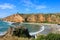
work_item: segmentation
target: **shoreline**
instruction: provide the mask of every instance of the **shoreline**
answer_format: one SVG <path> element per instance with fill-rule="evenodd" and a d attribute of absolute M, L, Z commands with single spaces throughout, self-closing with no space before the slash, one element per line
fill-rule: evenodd
<path fill-rule="evenodd" d="M 43 25 L 50 25 L 51 27 L 49 28 L 51 28 L 56 25 L 58 24 L 52 24 L 48 23 L 50 24 L 46 23 L 20 23 L 23 24 L 31 24 L 40 25 L 44 26 L 45 29 L 45 26 Z M 35 34 L 37 34 L 39 32 L 43 32 L 41 30 L 43 29 L 39 30 L 41 31 L 33 32 L 31 33 L 33 34 L 30 33 L 28 33 L 32 35 Z M 10 25 L 15 22 L 11 22 L 3 21 L 9 23 Z M 1 33 L 0 31 L 1 35 L 0 36 L 5 34 L 7 32 L 3 32 Z M 7 31 L 8 31 L 8 30 L 7 29 Z"/>
<path fill-rule="evenodd" d="M 43 31 L 44 31 L 44 26 L 42 26 L 40 30 L 36 32 L 34 32 L 28 33 L 31 35 L 35 35 Z"/>
<path fill-rule="evenodd" d="M 45 25 L 57 25 L 59 24 L 49 23 L 36 23 L 24 22 L 21 23 L 21 22 L 18 23 L 24 24 L 36 24 L 40 25 L 38 24 Z M 8 21 L 4 21 L 2 22 L 6 22 L 10 24 L 11 25 L 12 23 L 16 23 L 18 22 L 12 22 Z"/>
<path fill-rule="evenodd" d="M 0 32 L 0 36 L 4 36 L 7 32 L 7 31 L 3 32 Z"/>

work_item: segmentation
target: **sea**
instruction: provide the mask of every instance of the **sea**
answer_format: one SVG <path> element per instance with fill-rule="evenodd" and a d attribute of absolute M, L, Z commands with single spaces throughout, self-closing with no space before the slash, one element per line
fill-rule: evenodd
<path fill-rule="evenodd" d="M 41 27 L 41 25 L 31 24 L 25 24 L 23 23 L 18 26 L 20 26 L 28 28 L 28 30 L 30 33 L 34 33 L 35 32 L 40 31 Z M 12 22 L 0 21 L 0 36 L 4 35 L 7 31 L 10 26 L 12 26 Z M 42 34 L 46 34 L 50 32 L 51 28 L 46 25 L 45 26 L 44 24 L 45 28 L 41 33 Z"/>

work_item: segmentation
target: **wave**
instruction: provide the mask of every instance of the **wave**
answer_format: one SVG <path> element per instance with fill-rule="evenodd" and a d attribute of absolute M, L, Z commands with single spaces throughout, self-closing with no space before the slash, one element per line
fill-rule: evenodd
<path fill-rule="evenodd" d="M 6 34 L 8 32 L 4 31 L 6 32 L 0 32 L 0 36 L 2 36 Z"/>
<path fill-rule="evenodd" d="M 44 26 L 42 26 L 39 31 L 35 32 L 28 33 L 31 35 L 35 35 L 43 31 L 44 30 Z"/>
<path fill-rule="evenodd" d="M 10 25 L 15 22 L 4 21 L 5 22 L 9 24 Z"/>

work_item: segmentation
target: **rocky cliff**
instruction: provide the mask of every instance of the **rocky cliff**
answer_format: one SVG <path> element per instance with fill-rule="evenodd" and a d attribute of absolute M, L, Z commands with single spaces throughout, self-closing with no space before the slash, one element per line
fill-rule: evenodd
<path fill-rule="evenodd" d="M 13 15 L 3 18 L 3 20 L 13 22 L 31 22 L 44 23 L 60 23 L 60 14 L 13 14 Z"/>
<path fill-rule="evenodd" d="M 23 22 L 24 21 L 23 17 L 18 14 L 15 14 L 11 15 L 5 18 L 3 18 L 3 20 L 13 22 Z"/>

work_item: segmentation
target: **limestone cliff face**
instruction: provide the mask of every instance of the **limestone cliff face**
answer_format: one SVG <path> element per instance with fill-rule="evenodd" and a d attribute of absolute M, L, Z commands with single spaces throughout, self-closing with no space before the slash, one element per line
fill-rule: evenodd
<path fill-rule="evenodd" d="M 60 24 L 60 17 L 57 17 L 57 18 L 56 22 Z"/>
<path fill-rule="evenodd" d="M 40 14 L 38 15 L 37 16 L 37 22 L 44 22 L 45 20 L 45 19 L 44 15 Z"/>
<path fill-rule="evenodd" d="M 52 22 L 56 22 L 57 19 L 56 15 L 51 15 Z"/>
<path fill-rule="evenodd" d="M 27 17 L 26 21 L 27 19 L 27 22 L 36 22 L 36 18 L 35 15 L 30 15 L 32 16 Z"/>
<path fill-rule="evenodd" d="M 49 15 L 45 14 L 15 14 L 10 16 L 9 16 L 5 18 L 3 18 L 3 20 L 13 22 L 24 22 L 22 21 L 27 22 L 33 22 L 33 23 L 37 22 L 41 23 L 40 22 L 44 23 L 44 22 L 48 23 L 46 22 L 58 23 L 60 23 L 60 15 L 58 14 L 59 15 L 53 14 L 47 14 Z"/>
<path fill-rule="evenodd" d="M 3 19 L 3 20 L 13 22 L 23 22 L 24 21 L 23 17 L 18 14 L 14 14 L 14 15 L 9 16 Z"/>
<path fill-rule="evenodd" d="M 52 20 L 50 16 L 48 16 L 47 19 L 48 22 L 52 22 Z"/>
<path fill-rule="evenodd" d="M 47 19 L 48 22 L 56 23 L 60 23 L 60 20 L 59 22 L 60 18 L 60 17 L 56 15 L 48 15 L 50 16 L 46 15 L 48 16 Z"/>

